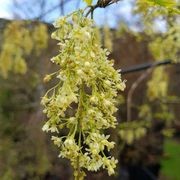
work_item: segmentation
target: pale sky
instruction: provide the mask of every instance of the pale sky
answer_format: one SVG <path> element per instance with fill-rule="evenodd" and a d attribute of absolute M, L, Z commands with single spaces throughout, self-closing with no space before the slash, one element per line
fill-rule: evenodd
<path fill-rule="evenodd" d="M 0 18 L 8 18 L 6 19 L 12 18 L 11 12 L 10 11 L 8 7 L 11 5 L 11 0 L 0 0 Z"/>
<path fill-rule="evenodd" d="M 134 0 L 123 0 L 110 6 L 104 9 L 105 8 L 99 8 L 95 10 L 94 15 L 94 19 L 97 24 L 98 25 L 103 26 L 101 25 L 107 24 L 111 27 L 113 28 L 117 26 L 118 22 L 123 21 L 132 29 L 136 31 L 139 31 L 140 26 L 136 24 L 139 20 L 138 16 L 131 13 L 133 9 L 132 4 L 136 1 Z M 13 17 L 12 8 L 12 4 L 13 0 L 0 0 L 0 18 L 12 19 Z M 44 21 L 51 23 L 55 21 L 60 15 L 60 9 L 56 9 L 56 10 L 46 16 L 45 15 Z M 76 9 L 77 0 L 71 0 L 70 2 L 66 4 L 64 10 L 66 15 Z M 40 12 L 39 6 L 36 4 L 38 4 L 38 0 L 36 1 L 30 0 L 27 2 L 35 2 L 32 7 L 33 11 L 31 18 L 37 17 L 39 15 L 38 12 Z M 55 6 L 59 3 L 59 0 L 47 0 L 47 5 L 45 9 L 45 12 Z M 159 20 L 155 23 L 156 28 L 160 30 L 160 31 L 164 31 L 166 30 L 166 26 L 163 21 Z M 20 4 L 28 1 L 26 0 L 15 0 Z M 81 1 L 80 8 L 85 8 L 86 4 L 82 2 Z M 96 1 L 98 0 L 94 0 L 94 4 Z"/>
<path fill-rule="evenodd" d="M 118 19 L 126 21 L 129 24 L 133 24 L 133 19 L 134 19 L 131 12 L 132 8 L 130 4 L 133 0 L 126 0 L 110 6 L 105 9 L 96 9 L 94 13 L 94 19 L 97 23 L 98 25 L 102 25 L 105 23 L 109 24 L 111 27 L 115 27 Z M 12 9 L 12 0 L 0 0 L 0 18 L 4 18 L 11 19 L 13 18 Z M 57 19 L 59 15 L 59 11 L 57 8 L 57 11 L 55 11 L 47 16 L 46 17 L 45 21 L 50 22 L 56 21 L 54 20 Z M 65 14 L 67 14 L 75 9 L 74 7 L 75 5 L 70 2 L 65 7 Z M 50 2 L 48 9 L 57 4 L 58 4 L 59 0 L 55 0 L 51 1 L 47 1 Z M 33 9 L 37 9 L 35 11 L 38 15 L 38 7 L 34 6 Z M 18 1 L 20 3 L 24 3 L 25 0 L 15 0 Z M 83 3 L 82 2 L 80 7 L 85 7 L 85 4 Z M 74 3 L 76 4 L 75 0 Z"/>

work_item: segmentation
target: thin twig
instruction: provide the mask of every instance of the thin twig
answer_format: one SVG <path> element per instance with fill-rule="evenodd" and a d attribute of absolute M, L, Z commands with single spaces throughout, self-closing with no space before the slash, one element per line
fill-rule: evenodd
<path fill-rule="evenodd" d="M 60 11 L 62 16 L 64 16 L 64 0 L 61 0 L 60 7 Z"/>
<path fill-rule="evenodd" d="M 45 12 L 45 13 L 35 19 L 41 19 L 48 14 L 52 12 L 58 8 L 59 8 L 60 5 L 61 7 L 62 2 L 58 3 L 60 4 L 54 6 Z M 73 0 L 67 0 L 63 2 L 64 4 L 64 5 Z"/>
<path fill-rule="evenodd" d="M 131 67 L 125 68 L 124 67 L 121 71 L 121 74 L 126 74 L 130 73 L 144 70 L 148 69 L 152 67 L 162 66 L 163 65 L 174 64 L 172 60 L 168 59 L 166 60 L 165 60 L 154 62 L 149 62 L 151 63 L 147 62 L 149 63 L 139 64 Z"/>
<path fill-rule="evenodd" d="M 87 12 L 85 16 L 87 17 L 90 13 L 92 17 L 93 15 L 93 13 L 96 8 L 106 8 L 108 6 L 118 2 L 119 1 L 121 0 L 98 0 L 97 4 L 90 6 L 89 5 L 90 8 L 88 12 Z"/>
<path fill-rule="evenodd" d="M 132 96 L 135 90 L 142 81 L 152 72 L 153 68 L 152 66 L 150 69 L 146 70 L 146 72 L 144 73 L 139 77 L 138 78 L 132 85 L 128 93 L 127 100 L 127 121 L 131 121 L 131 114 L 132 100 Z"/>
<path fill-rule="evenodd" d="M 46 0 L 41 0 L 40 5 L 41 12 L 40 12 L 39 16 L 42 16 L 40 15 L 44 13 L 44 11 L 46 4 Z"/>

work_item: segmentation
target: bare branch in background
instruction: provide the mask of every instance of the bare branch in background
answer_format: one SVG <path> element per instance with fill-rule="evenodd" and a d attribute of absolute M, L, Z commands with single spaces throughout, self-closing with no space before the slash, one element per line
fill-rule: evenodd
<path fill-rule="evenodd" d="M 16 1 L 18 0 L 13 0 L 13 12 L 14 16 L 19 17 L 17 18 L 22 18 L 27 19 L 25 18 L 29 19 L 30 17 L 30 13 L 29 15 L 30 12 L 25 9 L 23 5 L 20 6 L 18 2 Z"/>
<path fill-rule="evenodd" d="M 16 0 L 12 0 L 13 2 L 13 6 L 12 10 L 14 14 L 17 17 L 21 19 L 27 19 L 44 20 L 47 16 L 48 15 L 54 12 L 59 9 L 61 15 L 64 15 L 65 7 L 69 2 L 73 2 L 74 7 L 77 9 L 80 7 L 80 4 L 82 0 L 58 0 L 59 2 L 58 4 L 54 5 L 52 3 L 57 1 L 47 0 L 20 0 L 22 1 Z M 98 0 L 96 5 L 90 6 L 89 12 L 88 10 L 87 15 L 88 16 L 89 14 L 93 15 L 93 11 L 97 8 L 104 8 L 110 5 L 119 1 L 121 0 Z"/>
<path fill-rule="evenodd" d="M 45 0 L 41 0 L 40 4 L 40 8 L 41 10 L 39 16 L 41 16 L 44 12 L 46 4 L 47 1 Z"/>
<path fill-rule="evenodd" d="M 40 10 L 41 12 L 41 6 L 46 6 L 44 5 L 43 5 L 42 1 L 46 1 L 47 0 L 35 1 L 36 0 L 32 1 L 22 1 L 12 0 L 13 4 L 12 9 L 13 15 L 14 13 L 15 17 L 17 17 L 21 19 L 31 19 L 35 18 L 32 16 L 38 16 L 35 14 L 39 13 Z M 39 7 L 39 11 L 35 8 L 35 7 Z"/>
<path fill-rule="evenodd" d="M 122 69 L 121 74 L 126 74 L 135 72 L 142 71 L 148 69 L 152 67 L 156 67 L 160 66 L 169 65 L 171 64 L 172 65 L 174 64 L 173 61 L 174 60 L 168 59 L 164 60 L 159 60 L 156 62 L 149 62 L 141 64 L 137 64 L 137 65 L 131 67 L 125 68 Z"/>
<path fill-rule="evenodd" d="M 132 113 L 131 115 L 132 101 L 132 97 L 134 92 L 141 82 L 146 78 L 147 78 L 148 75 L 153 71 L 153 67 L 151 67 L 151 68 L 147 70 L 139 77 L 138 78 L 132 85 L 130 88 L 130 89 L 128 93 L 127 100 L 127 120 L 128 122 L 132 120 L 131 117 Z"/>
<path fill-rule="evenodd" d="M 46 16 L 55 11 L 59 8 L 60 10 L 60 14 L 63 15 L 64 15 L 64 9 L 65 5 L 71 1 L 73 0 L 59 0 L 59 2 L 58 4 L 53 6 L 53 5 L 52 1 L 52 0 L 31 0 L 30 1 L 28 0 L 21 1 L 17 0 L 12 0 L 12 8 L 11 8 L 15 18 L 22 19 L 30 19 L 43 20 L 45 16 Z M 77 0 L 78 3 L 79 0 Z M 55 1 L 53 1 L 53 2 L 57 2 Z M 76 6 L 76 3 L 75 4 Z"/>
<path fill-rule="evenodd" d="M 63 2 L 63 6 L 73 0 L 65 0 L 67 1 L 62 1 L 58 4 L 54 6 L 48 10 L 40 16 L 35 19 L 37 19 L 41 20 L 42 18 L 51 13 L 60 7 L 62 4 Z"/>
<path fill-rule="evenodd" d="M 60 12 L 63 17 L 64 14 L 64 0 L 61 0 L 60 5 Z"/>

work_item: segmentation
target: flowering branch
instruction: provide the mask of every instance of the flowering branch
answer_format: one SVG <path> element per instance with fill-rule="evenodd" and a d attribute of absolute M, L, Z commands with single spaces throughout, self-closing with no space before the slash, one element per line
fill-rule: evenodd
<path fill-rule="evenodd" d="M 125 86 L 124 81 L 121 80 L 121 75 L 113 67 L 113 61 L 109 61 L 107 57 L 109 54 L 106 49 L 102 49 L 100 42 L 98 40 L 98 34 L 94 26 L 94 22 L 90 19 L 83 16 L 83 11 L 77 11 L 56 21 L 54 25 L 58 29 L 52 34 L 52 38 L 56 39 L 59 41 L 58 45 L 60 45 L 60 54 L 52 58 L 52 62 L 53 62 L 62 68 L 52 75 L 55 76 L 59 79 L 59 83 L 48 91 L 42 99 L 42 103 L 45 107 L 43 112 L 47 114 L 48 120 L 43 127 L 44 131 L 53 133 L 52 139 L 56 145 L 60 148 L 60 157 L 69 159 L 74 169 L 74 174 L 75 180 L 79 180 L 84 178 L 85 174 L 84 170 L 92 171 L 96 171 L 101 168 L 106 169 L 109 175 L 114 174 L 117 161 L 114 157 L 108 156 L 105 155 L 104 151 L 109 151 L 113 148 L 115 143 L 108 140 L 110 136 L 103 133 L 105 129 L 115 128 L 117 123 L 114 113 L 118 110 L 115 106 L 116 98 L 118 90 L 124 90 Z M 78 108 L 74 108 L 74 114 L 70 117 L 67 112 L 71 109 L 73 103 Z M 67 131 L 63 137 L 60 133 L 62 129 L 66 129 Z"/>

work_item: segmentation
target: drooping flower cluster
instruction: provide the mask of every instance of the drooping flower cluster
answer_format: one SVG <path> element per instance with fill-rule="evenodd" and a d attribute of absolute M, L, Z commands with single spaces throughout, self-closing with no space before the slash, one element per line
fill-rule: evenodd
<path fill-rule="evenodd" d="M 159 67 L 161 68 L 156 69 L 153 71 L 151 81 L 150 79 L 147 85 L 148 85 L 147 94 L 150 101 L 155 100 L 161 98 L 163 98 L 167 97 L 168 93 L 168 77 L 166 73 L 165 75 L 165 71 L 164 67 Z"/>
<path fill-rule="evenodd" d="M 120 124 L 119 127 L 119 135 L 121 139 L 122 140 L 128 144 L 130 145 L 131 144 L 136 140 L 140 139 L 141 138 L 146 135 L 147 128 L 151 125 L 150 124 L 148 121 L 134 121 L 130 122 L 125 122 Z"/>
<path fill-rule="evenodd" d="M 44 24 L 39 24 L 35 26 L 32 36 L 33 36 L 34 45 L 34 49 L 35 49 L 37 55 L 39 55 L 41 51 L 47 47 L 48 39 L 48 33 L 47 26 Z"/>
<path fill-rule="evenodd" d="M 180 26 L 177 26 L 177 23 L 174 23 L 174 21 L 168 29 L 168 31 L 164 33 L 160 36 L 159 35 L 149 44 L 149 48 L 151 52 L 156 60 L 163 59 L 169 59 L 175 63 L 180 61 L 179 51 L 180 47 Z M 169 21 L 171 20 L 172 22 L 171 18 Z"/>
<path fill-rule="evenodd" d="M 23 23 L 19 21 L 15 21 L 13 22 L 8 24 L 3 34 L 4 41 L 2 45 L 0 56 L 0 74 L 5 78 L 7 78 L 9 71 L 14 71 L 12 72 L 23 74 L 25 73 L 27 69 L 25 61 L 22 55 L 23 53 L 25 54 L 29 54 L 31 51 L 32 47 L 32 43 L 30 37 L 29 31 L 26 29 L 22 27 Z"/>
<path fill-rule="evenodd" d="M 136 3 L 136 7 L 139 12 L 144 12 L 145 14 L 145 12 L 149 14 L 151 13 L 152 14 L 158 13 L 159 14 L 171 14 L 169 13 L 174 14 L 179 14 L 180 12 L 178 6 L 178 1 L 174 0 L 167 0 L 169 1 L 163 0 L 137 0 Z"/>
<path fill-rule="evenodd" d="M 25 58 L 27 56 L 34 50 L 37 54 L 47 47 L 48 38 L 46 25 L 42 24 L 39 24 L 34 27 L 36 28 L 28 28 L 28 23 L 26 22 L 18 21 L 14 21 L 10 23 L 9 22 L 3 33 L 3 40 L 0 55 L 0 75 L 1 75 L 5 78 L 7 78 L 9 72 L 13 72 L 19 74 L 25 74 L 27 70 L 27 66 Z"/>
<path fill-rule="evenodd" d="M 60 157 L 69 159 L 75 170 L 73 175 L 78 179 L 82 179 L 84 175 L 83 168 L 92 171 L 96 171 L 101 167 L 108 170 L 109 175 L 113 174 L 117 161 L 105 152 L 107 152 L 114 147 L 114 142 L 108 141 L 110 135 L 104 135 L 103 131 L 108 128 L 115 127 L 117 123 L 115 118 L 113 115 L 117 110 L 114 105 L 115 99 L 118 90 L 123 90 L 125 86 L 124 82 L 122 82 L 120 74 L 113 67 L 113 61 L 109 61 L 107 57 L 108 53 L 107 49 L 102 49 L 97 36 L 97 32 L 91 19 L 84 17 L 82 12 L 78 11 L 70 15 L 57 20 L 54 25 L 58 29 L 52 34 L 52 38 L 59 40 L 60 52 L 56 57 L 52 58 L 52 62 L 60 66 L 60 71 L 46 76 L 45 81 L 50 80 L 54 74 L 59 80 L 58 84 L 47 92 L 42 99 L 42 103 L 44 106 L 44 113 L 47 113 L 48 120 L 43 127 L 43 130 L 48 132 L 55 133 L 52 137 L 54 144 L 58 146 L 60 150 Z M 69 109 L 75 109 L 71 116 L 67 113 Z M 65 135 L 64 131 L 68 131 Z"/>
<path fill-rule="evenodd" d="M 104 39 L 103 37 L 104 41 L 104 47 L 107 48 L 108 48 L 108 50 L 112 51 L 113 47 L 113 36 L 111 35 L 113 35 L 110 28 L 106 25 L 103 27 L 103 33 Z"/>

